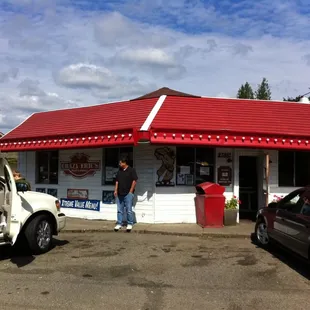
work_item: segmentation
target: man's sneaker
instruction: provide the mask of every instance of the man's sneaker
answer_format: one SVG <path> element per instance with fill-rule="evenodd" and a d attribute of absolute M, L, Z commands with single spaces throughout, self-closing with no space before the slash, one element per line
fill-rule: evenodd
<path fill-rule="evenodd" d="M 131 232 L 133 226 L 129 224 L 128 223 L 126 230 L 128 231 L 126 232 Z"/>
<path fill-rule="evenodd" d="M 122 226 L 118 224 L 117 224 L 114 229 L 115 233 L 116 232 L 120 230 Z"/>

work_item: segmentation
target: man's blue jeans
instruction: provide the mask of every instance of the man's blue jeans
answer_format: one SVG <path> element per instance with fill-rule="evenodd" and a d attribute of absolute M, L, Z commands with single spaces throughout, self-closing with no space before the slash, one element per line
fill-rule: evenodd
<path fill-rule="evenodd" d="M 133 204 L 134 194 L 129 193 L 125 196 L 119 196 L 116 198 L 117 208 L 117 224 L 122 225 L 123 219 L 124 210 L 126 207 L 127 213 L 127 224 L 129 225 L 133 225 L 133 215 L 132 208 Z"/>

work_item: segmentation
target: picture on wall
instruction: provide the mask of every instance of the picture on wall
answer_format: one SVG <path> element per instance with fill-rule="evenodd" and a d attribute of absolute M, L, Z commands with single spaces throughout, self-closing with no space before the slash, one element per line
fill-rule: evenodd
<path fill-rule="evenodd" d="M 88 189 L 67 189 L 67 198 L 72 199 L 88 199 Z"/>
<path fill-rule="evenodd" d="M 157 173 L 157 179 L 156 186 L 173 186 L 176 184 L 173 182 L 174 174 L 174 169 L 176 156 L 174 150 L 168 147 L 162 147 L 156 149 L 154 154 L 157 160 L 161 161 L 161 166 L 158 168 Z"/>
<path fill-rule="evenodd" d="M 36 188 L 36 192 L 46 193 L 46 189 L 44 188 Z"/>
<path fill-rule="evenodd" d="M 114 191 L 110 191 L 104 190 L 102 192 L 102 202 L 105 204 L 114 204 L 116 203 L 114 195 Z"/>
<path fill-rule="evenodd" d="M 47 194 L 51 195 L 55 197 L 57 197 L 58 192 L 57 189 L 52 188 L 48 188 L 47 190 Z"/>

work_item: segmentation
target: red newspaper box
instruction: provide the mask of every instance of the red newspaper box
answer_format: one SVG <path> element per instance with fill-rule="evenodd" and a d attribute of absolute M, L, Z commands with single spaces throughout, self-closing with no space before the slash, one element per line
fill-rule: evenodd
<path fill-rule="evenodd" d="M 197 224 L 205 228 L 208 227 L 218 228 L 219 227 L 223 227 L 223 223 L 225 203 L 225 196 L 223 195 L 225 191 L 225 187 L 221 186 L 218 184 L 209 182 L 205 182 L 200 184 L 196 186 L 196 195 L 195 200 L 196 216 Z"/>

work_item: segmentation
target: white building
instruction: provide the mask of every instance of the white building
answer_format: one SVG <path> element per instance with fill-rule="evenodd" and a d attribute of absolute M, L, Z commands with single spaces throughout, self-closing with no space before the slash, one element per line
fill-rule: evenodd
<path fill-rule="evenodd" d="M 225 186 L 225 196 L 229 198 L 234 195 L 239 197 L 242 202 L 240 209 L 240 217 L 247 217 L 256 213 L 257 209 L 263 206 L 276 195 L 280 196 L 309 183 L 310 173 L 310 125 L 305 116 L 310 114 L 310 105 L 306 103 L 210 98 L 205 98 L 189 95 L 164 88 L 133 100 L 87 107 L 36 113 L 3 137 L 0 141 L 1 152 L 19 152 L 19 170 L 30 182 L 33 189 L 49 193 L 60 198 L 68 216 L 83 218 L 112 220 L 116 219 L 116 207 L 113 197 L 113 180 L 120 156 L 125 153 L 130 157 L 139 177 L 136 191 L 135 212 L 137 222 L 152 223 L 196 223 L 194 200 L 196 184 L 206 181 L 217 182 Z"/>

